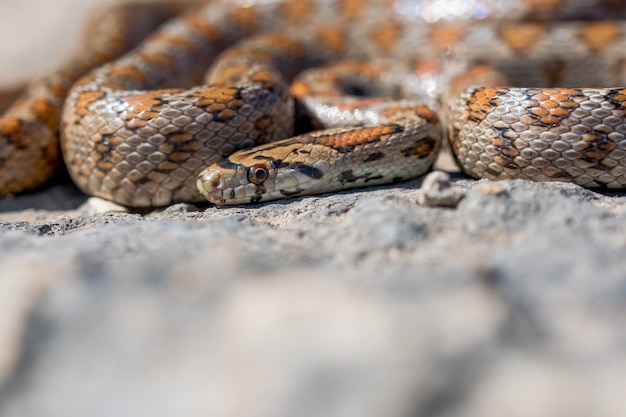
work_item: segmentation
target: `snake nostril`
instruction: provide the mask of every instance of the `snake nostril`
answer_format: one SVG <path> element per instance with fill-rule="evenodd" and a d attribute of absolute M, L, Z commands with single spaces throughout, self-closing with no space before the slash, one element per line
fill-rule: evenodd
<path fill-rule="evenodd" d="M 222 183 L 221 177 L 218 171 L 213 169 L 207 169 L 202 171 L 198 177 L 198 188 L 206 192 L 210 192 L 215 190 L 219 188 Z"/>

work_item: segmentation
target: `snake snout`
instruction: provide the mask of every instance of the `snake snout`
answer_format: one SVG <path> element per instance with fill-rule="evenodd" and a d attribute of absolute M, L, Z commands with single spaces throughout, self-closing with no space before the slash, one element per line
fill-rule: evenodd
<path fill-rule="evenodd" d="M 208 168 L 202 171 L 198 176 L 197 181 L 197 187 L 201 194 L 202 194 L 211 202 L 218 200 L 222 200 L 223 190 L 225 186 L 223 178 L 221 176 L 219 170 Z"/>

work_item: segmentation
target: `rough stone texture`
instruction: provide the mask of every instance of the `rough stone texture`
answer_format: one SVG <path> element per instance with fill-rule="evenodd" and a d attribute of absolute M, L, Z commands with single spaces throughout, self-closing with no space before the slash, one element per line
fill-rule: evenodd
<path fill-rule="evenodd" d="M 626 220 L 624 197 L 594 193 L 573 185 L 475 181 L 455 177 L 452 186 L 468 190 L 456 209 L 423 207 L 416 204 L 420 179 L 402 185 L 248 207 L 222 208 L 179 205 L 147 214 L 115 214 L 90 217 L 64 216 L 33 223 L 9 221 L 0 225 L 0 341 L 0 416 L 154 415 L 303 416 L 617 416 L 624 415 L 626 286 L 624 253 Z M 40 195 L 70 193 L 71 187 L 60 185 Z M 41 211 L 21 214 L 36 217 Z"/>
<path fill-rule="evenodd" d="M 152 212 L 90 215 L 91 201 L 62 179 L 41 192 L 0 201 L 0 416 L 215 416 L 436 417 L 626 416 L 626 256 L 626 198 L 624 193 L 597 193 L 567 184 L 474 181 L 453 174 L 452 187 L 466 192 L 456 209 L 418 206 L 421 179 L 394 186 L 247 207 L 221 208 L 181 204 Z M 13 10 L 0 3 L 0 14 Z"/>

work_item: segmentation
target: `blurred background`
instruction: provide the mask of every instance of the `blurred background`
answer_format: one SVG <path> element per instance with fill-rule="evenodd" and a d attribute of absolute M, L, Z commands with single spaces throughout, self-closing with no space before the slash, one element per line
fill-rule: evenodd
<path fill-rule="evenodd" d="M 57 67 L 77 43 L 89 12 L 100 5 L 114 3 L 120 0 L 1 0 L 0 8 L 0 86 L 14 85 L 25 82 Z"/>

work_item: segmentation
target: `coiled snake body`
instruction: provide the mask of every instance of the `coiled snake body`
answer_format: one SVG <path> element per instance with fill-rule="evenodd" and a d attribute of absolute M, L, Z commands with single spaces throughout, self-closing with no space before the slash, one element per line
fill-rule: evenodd
<path fill-rule="evenodd" d="M 186 11 L 163 25 L 135 48 L 118 58 L 161 22 L 187 8 L 180 4 L 141 5 L 112 9 L 94 24 L 85 50 L 59 72 L 33 85 L 0 122 L 0 196 L 31 189 L 45 182 L 59 162 L 57 135 L 61 135 L 60 150 L 72 178 L 84 192 L 130 206 L 161 206 L 177 201 L 200 201 L 205 197 L 216 204 L 236 204 L 397 181 L 421 175 L 434 163 L 445 130 L 458 163 L 465 172 L 476 177 L 571 181 L 587 187 L 626 188 L 626 91 L 625 86 L 626 66 L 626 9 L 619 1 L 553 0 L 545 2 L 492 0 L 487 21 L 475 13 L 485 11 L 471 0 L 457 21 L 437 20 L 454 11 L 441 0 L 337 0 L 297 0 L 242 2 L 221 0 Z M 296 107 L 312 113 L 313 124 L 324 129 L 292 138 Z M 301 75 L 290 88 L 286 82 L 307 67 L 347 59 L 351 61 Z M 369 88 L 380 97 L 364 98 L 359 95 Z M 211 67 L 202 84 L 197 81 L 210 63 Z M 611 17 L 619 20 L 588 20 L 593 17 Z M 511 84 L 534 88 L 502 87 Z"/>

